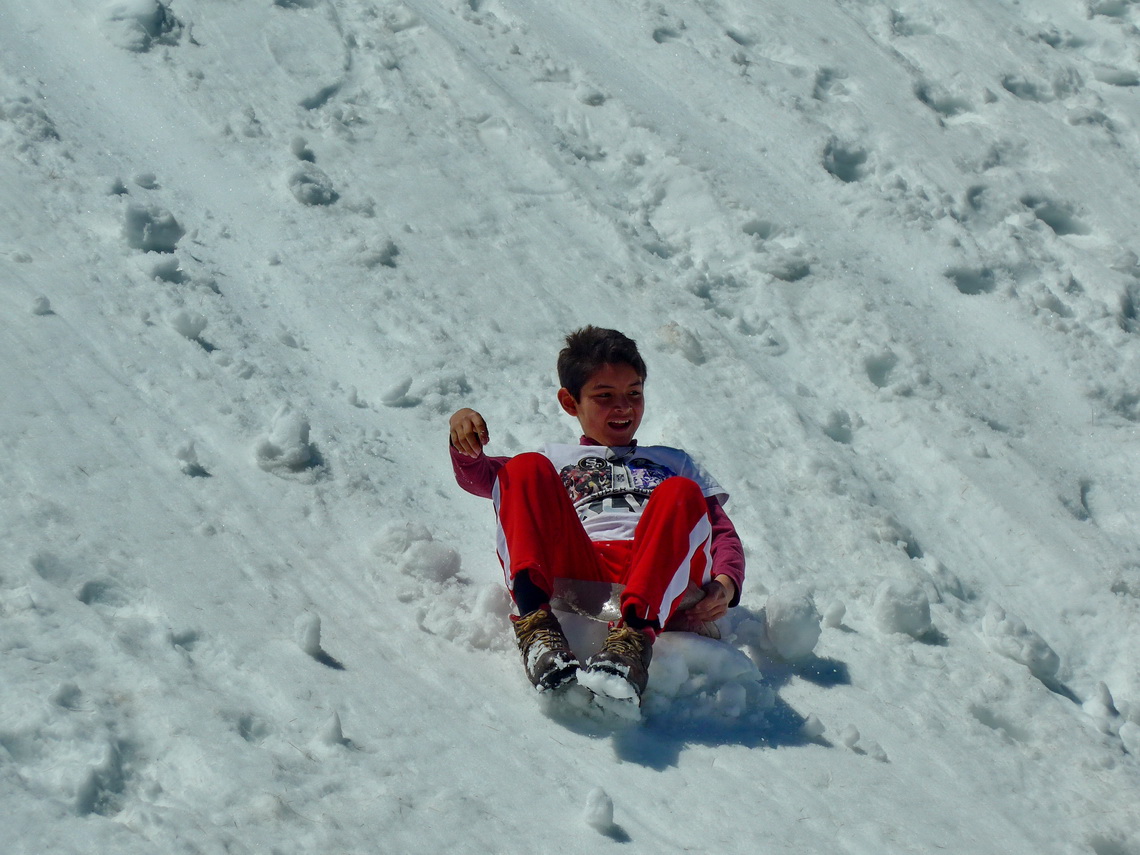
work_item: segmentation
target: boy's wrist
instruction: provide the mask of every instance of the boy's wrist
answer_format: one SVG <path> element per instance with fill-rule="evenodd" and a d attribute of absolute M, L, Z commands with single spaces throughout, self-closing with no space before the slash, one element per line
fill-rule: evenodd
<path fill-rule="evenodd" d="M 728 601 L 731 602 L 736 598 L 736 585 L 734 580 L 726 574 L 720 574 L 715 577 L 715 581 L 720 583 L 724 587 Z"/>

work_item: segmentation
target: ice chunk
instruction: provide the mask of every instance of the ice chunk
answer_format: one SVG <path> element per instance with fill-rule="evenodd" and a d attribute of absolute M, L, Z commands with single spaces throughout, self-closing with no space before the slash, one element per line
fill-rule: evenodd
<path fill-rule="evenodd" d="M 346 746 L 350 744 L 349 740 L 343 735 L 342 723 L 338 712 L 334 711 L 317 734 L 317 740 L 321 743 L 332 746 L 338 745 Z"/>
<path fill-rule="evenodd" d="M 602 787 L 596 787 L 588 794 L 583 817 L 588 825 L 603 833 L 609 832 L 613 828 L 614 814 L 614 807 L 612 799 Z"/>
<path fill-rule="evenodd" d="M 846 614 L 846 608 L 845 604 L 839 601 L 833 601 L 825 610 L 822 620 L 823 625 L 829 628 L 838 628 L 842 626 L 843 620 Z"/>
<path fill-rule="evenodd" d="M 208 324 L 207 320 L 202 314 L 183 309 L 175 312 L 168 317 L 168 323 L 177 333 L 191 341 L 198 341 Z"/>
<path fill-rule="evenodd" d="M 288 405 L 284 405 L 276 413 L 269 433 L 258 442 L 255 448 L 255 455 L 260 466 L 268 471 L 281 472 L 299 472 L 314 465 L 315 452 L 309 441 L 310 427 L 308 420 Z"/>
<path fill-rule="evenodd" d="M 294 636 L 297 644 L 304 653 L 317 658 L 322 652 L 321 643 L 321 620 L 318 615 L 311 613 L 305 613 L 298 617 L 294 624 Z"/>
<path fill-rule="evenodd" d="M 809 714 L 801 727 L 801 731 L 804 737 L 810 740 L 819 739 L 826 731 L 826 727 L 815 714 Z"/>
<path fill-rule="evenodd" d="M 765 609 L 765 631 L 767 646 L 783 659 L 790 661 L 801 660 L 811 655 L 821 634 L 820 617 L 811 594 L 804 588 L 797 586 L 789 586 L 777 590 L 769 596 Z"/>
<path fill-rule="evenodd" d="M 884 632 L 893 633 L 903 633 L 915 638 L 921 637 L 930 631 L 932 627 L 929 598 L 922 586 L 917 583 L 899 580 L 885 580 L 876 591 L 873 604 L 873 612 L 877 626 Z"/>

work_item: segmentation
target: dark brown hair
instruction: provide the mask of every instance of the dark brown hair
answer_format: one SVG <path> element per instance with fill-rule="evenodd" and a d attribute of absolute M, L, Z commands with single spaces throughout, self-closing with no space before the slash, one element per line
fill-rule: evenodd
<path fill-rule="evenodd" d="M 560 351 L 557 362 L 558 377 L 561 386 L 567 389 L 577 401 L 580 397 L 582 388 L 592 375 L 605 364 L 629 364 L 643 381 L 647 376 L 646 365 L 638 351 L 635 341 L 616 330 L 599 328 L 591 325 L 571 332 L 566 338 L 564 348 Z"/>

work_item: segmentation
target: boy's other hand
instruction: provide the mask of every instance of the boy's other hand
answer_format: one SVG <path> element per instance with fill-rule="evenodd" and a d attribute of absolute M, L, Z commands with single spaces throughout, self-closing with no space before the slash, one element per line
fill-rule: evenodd
<path fill-rule="evenodd" d="M 478 457 L 483 451 L 483 447 L 489 440 L 489 435 L 485 421 L 479 413 L 470 408 L 462 408 L 453 414 L 450 419 L 450 444 L 460 453 L 473 458 Z"/>
<path fill-rule="evenodd" d="M 703 621 L 714 621 L 724 616 L 727 612 L 735 592 L 735 585 L 730 577 L 722 574 L 717 576 L 714 580 L 703 586 L 706 596 L 692 607 L 689 612 L 693 617 Z"/>

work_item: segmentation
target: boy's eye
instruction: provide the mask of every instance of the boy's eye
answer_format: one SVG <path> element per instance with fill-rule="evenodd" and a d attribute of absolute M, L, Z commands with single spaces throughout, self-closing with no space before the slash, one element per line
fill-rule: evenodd
<path fill-rule="evenodd" d="M 610 391 L 598 391 L 589 394 L 590 399 L 601 402 L 609 401 L 615 398 L 617 393 Z M 643 396 L 643 391 L 639 389 L 626 391 L 623 395 L 627 400 L 640 400 Z"/>

